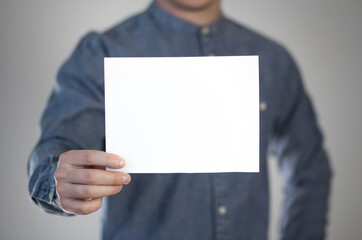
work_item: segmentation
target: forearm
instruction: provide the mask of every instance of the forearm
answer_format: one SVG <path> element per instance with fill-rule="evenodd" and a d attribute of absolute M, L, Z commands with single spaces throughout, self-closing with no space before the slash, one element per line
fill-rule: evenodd
<path fill-rule="evenodd" d="M 281 239 L 286 240 L 318 239 L 319 240 L 324 239 L 327 220 L 328 199 L 332 172 L 328 158 L 323 146 L 324 142 L 323 135 L 318 125 L 317 117 L 312 105 L 311 101 L 303 86 L 298 69 L 293 60 L 289 57 L 289 63 L 286 68 L 280 97 L 280 107 L 277 112 L 275 122 L 273 136 L 271 140 L 270 150 L 276 155 L 279 160 L 279 168 L 284 180 L 284 190 L 285 196 L 282 209 L 281 228 Z"/>
<path fill-rule="evenodd" d="M 29 192 L 35 203 L 40 206 L 46 211 L 64 215 L 68 215 L 60 208 L 56 198 L 54 173 L 57 167 L 59 155 L 67 151 L 76 149 L 78 150 L 83 149 L 104 150 L 104 100 L 103 77 L 103 66 L 104 52 L 102 36 L 95 33 L 89 33 L 80 42 L 75 50 L 68 60 L 62 66 L 57 75 L 57 80 L 42 117 L 40 125 L 41 134 L 40 139 L 30 156 L 28 160 Z"/>
<path fill-rule="evenodd" d="M 322 149 L 314 159 L 315 164 L 311 168 L 296 174 L 291 181 L 286 182 L 284 190 L 285 196 L 282 209 L 282 216 L 280 225 L 281 229 L 281 240 L 291 240 L 306 239 L 311 240 L 316 239 L 320 240 L 325 238 L 325 230 L 327 222 L 328 202 L 328 198 L 330 193 L 331 177 L 332 175 L 327 156 Z"/>

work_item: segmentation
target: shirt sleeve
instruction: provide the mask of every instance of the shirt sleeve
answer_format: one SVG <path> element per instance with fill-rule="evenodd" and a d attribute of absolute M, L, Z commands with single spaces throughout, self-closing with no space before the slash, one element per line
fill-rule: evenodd
<path fill-rule="evenodd" d="M 277 158 L 279 169 L 282 175 L 284 184 L 284 201 L 282 207 L 282 213 L 280 225 L 281 231 L 280 238 L 284 240 L 312 239 L 324 239 L 327 220 L 328 200 L 332 172 L 326 152 L 323 147 L 323 137 L 318 125 L 315 113 L 312 106 L 311 101 L 304 89 L 299 72 L 296 65 L 290 55 L 286 53 L 287 57 L 287 67 L 281 85 L 283 89 L 280 106 L 280 111 L 276 121 L 274 134 L 271 141 L 270 148 Z"/>
<path fill-rule="evenodd" d="M 54 173 L 57 167 L 59 155 L 69 150 L 76 149 L 85 149 L 104 150 L 104 108 L 103 61 L 105 54 L 105 44 L 103 43 L 102 36 L 96 33 L 90 33 L 84 36 L 68 60 L 63 64 L 58 73 L 56 82 L 42 116 L 40 124 L 40 137 L 28 160 L 27 171 L 29 179 L 28 186 L 30 196 L 34 203 L 40 207 L 46 212 L 62 215 L 72 215 L 63 211 L 60 207 L 55 188 Z"/>

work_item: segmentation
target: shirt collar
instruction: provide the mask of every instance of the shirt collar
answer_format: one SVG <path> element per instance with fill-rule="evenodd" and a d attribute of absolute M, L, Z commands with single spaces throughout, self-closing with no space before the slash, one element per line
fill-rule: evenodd
<path fill-rule="evenodd" d="M 199 26 L 187 21 L 175 16 L 168 12 L 156 3 L 153 0 L 146 11 L 146 12 L 152 19 L 164 29 L 173 33 L 188 34 L 195 34 L 200 33 L 205 26 Z M 219 18 L 212 23 L 206 26 L 209 28 L 211 34 L 214 34 L 220 32 L 225 24 L 226 20 L 221 12 Z"/>

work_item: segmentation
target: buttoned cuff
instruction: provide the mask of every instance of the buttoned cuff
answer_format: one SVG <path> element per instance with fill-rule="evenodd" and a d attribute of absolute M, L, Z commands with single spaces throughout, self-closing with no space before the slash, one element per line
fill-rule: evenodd
<path fill-rule="evenodd" d="M 58 197 L 56 193 L 56 188 L 55 184 L 54 173 L 57 168 L 57 163 L 58 157 L 50 157 L 48 159 L 39 164 L 36 170 L 32 175 L 29 182 L 29 191 L 31 198 L 36 205 L 40 207 L 43 211 L 59 215 L 69 216 L 73 216 L 75 214 L 70 214 L 63 211 L 60 206 Z"/>

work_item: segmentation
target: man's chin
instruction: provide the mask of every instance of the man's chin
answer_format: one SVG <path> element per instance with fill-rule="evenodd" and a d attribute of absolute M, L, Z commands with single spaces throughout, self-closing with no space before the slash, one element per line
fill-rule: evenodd
<path fill-rule="evenodd" d="M 188 11 L 201 11 L 207 9 L 209 6 L 219 0 L 165 0 L 167 1 L 173 4 L 173 5 Z"/>

